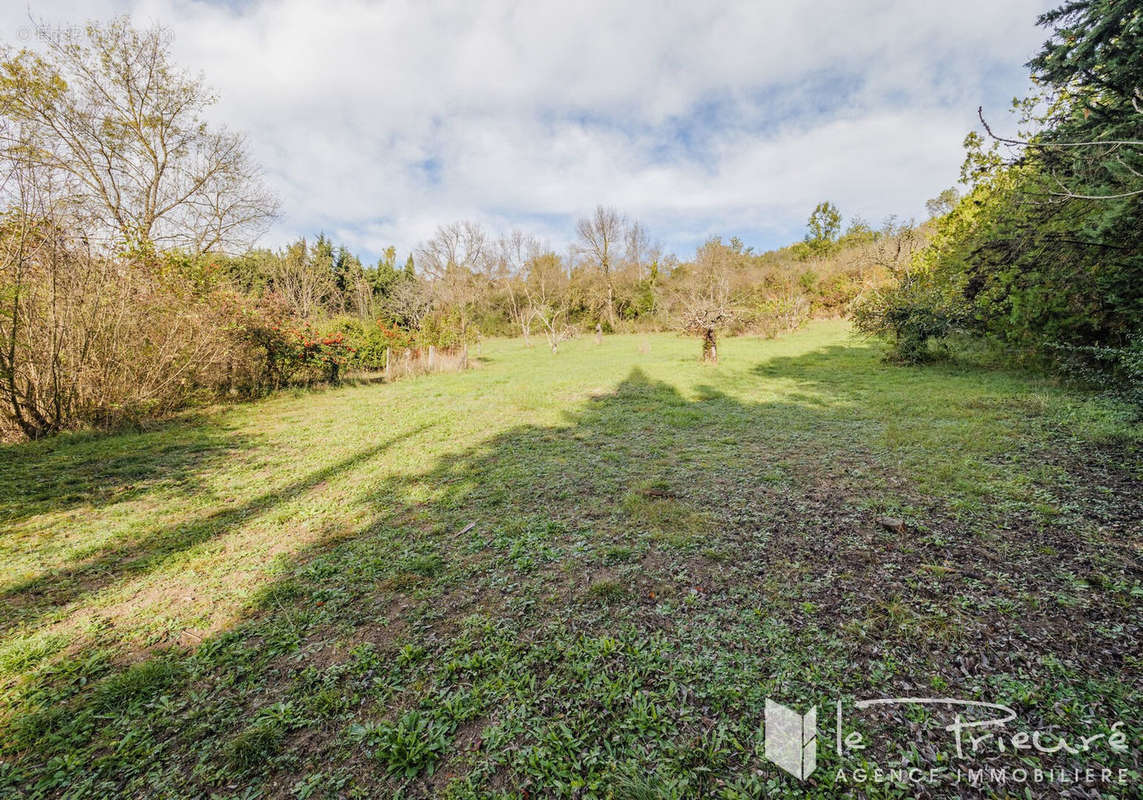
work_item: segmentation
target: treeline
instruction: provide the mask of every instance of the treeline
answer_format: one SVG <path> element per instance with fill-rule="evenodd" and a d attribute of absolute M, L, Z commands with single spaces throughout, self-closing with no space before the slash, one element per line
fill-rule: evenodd
<path fill-rule="evenodd" d="M 890 221 L 876 231 L 858 220 L 841 233 L 839 214 L 833 223 L 794 246 L 757 254 L 738 240 L 711 239 L 686 263 L 646 243 L 640 226 L 603 207 L 579 223 L 580 240 L 564 255 L 520 231 L 495 238 L 473 223 L 448 224 L 401 263 L 392 247 L 372 266 L 322 235 L 277 250 L 252 249 L 235 256 L 184 251 L 98 253 L 83 236 L 16 207 L 0 226 L 0 248 L 9 267 L 3 274 L 0 338 L 4 348 L 4 419 L 8 430 L 32 438 L 79 425 L 110 426 L 160 417 L 186 405 L 222 397 L 253 397 L 283 386 L 337 381 L 351 370 L 385 370 L 396 353 L 407 371 L 409 355 L 430 349 L 460 352 L 483 336 L 519 336 L 557 351 L 561 342 L 584 331 L 686 330 L 704 337 L 703 357 L 713 358 L 716 334 L 752 332 L 772 337 L 795 329 L 813 315 L 843 315 L 854 299 L 884 284 L 920 248 L 925 229 Z"/>
<path fill-rule="evenodd" d="M 758 254 L 735 238 L 705 242 L 694 261 L 684 262 L 648 242 L 643 226 L 604 206 L 577 223 L 578 238 L 566 253 L 558 253 L 537 237 L 518 230 L 497 237 L 471 221 L 444 225 L 400 264 L 392 247 L 373 265 L 364 265 L 358 257 L 321 234 L 311 242 L 301 239 L 280 251 L 252 250 L 237 256 L 208 253 L 192 258 L 175 253 L 164 254 L 165 260 L 204 289 L 231 291 L 294 321 L 306 321 L 328 333 L 352 334 L 355 347 L 367 344 L 373 322 L 381 332 L 403 331 L 407 341 L 420 347 L 457 348 L 485 336 L 542 337 L 554 345 L 567 336 L 599 327 L 602 333 L 679 328 L 679 315 L 699 273 L 715 269 L 726 284 L 727 330 L 772 335 L 795 328 L 812 315 L 841 315 L 857 295 L 880 283 L 918 248 L 924 234 L 910 223 L 886 222 L 877 230 L 857 219 L 842 233 L 840 213 L 831 204 L 822 204 L 809 219 L 811 232 L 802 243 Z M 821 228 L 815 224 L 825 208 L 833 222 Z M 366 359 L 359 366 L 377 367 Z"/>
<path fill-rule="evenodd" d="M 900 359 L 916 362 L 938 357 L 959 339 L 989 341 L 1022 363 L 1038 365 L 1097 385 L 1114 387 L 1143 402 L 1143 6 L 1130 0 L 1077 0 L 1044 15 L 1038 21 L 1052 31 L 1050 40 L 1028 64 L 1039 93 L 1018 105 L 1022 133 L 1007 138 L 994 133 L 982 112 L 985 133 L 969 135 L 962 178 L 971 191 L 936 222 L 932 243 L 901 272 L 889 290 L 870 295 L 856 313 L 860 328 L 890 338 Z"/>
<path fill-rule="evenodd" d="M 837 315 L 905 268 L 927 230 L 890 221 L 876 230 L 857 219 L 844 228 L 837 208 L 823 202 L 810 215 L 806 240 L 781 250 L 757 254 L 737 239 L 707 241 L 688 262 L 660 250 L 639 223 L 603 206 L 577 222 L 572 246 L 562 254 L 525 232 L 491 233 L 470 221 L 445 225 L 411 254 L 388 251 L 371 265 L 323 235 L 274 251 L 249 247 L 276 212 L 276 202 L 263 185 L 239 135 L 213 129 L 203 118 L 212 94 L 169 60 L 169 35 L 160 28 L 139 31 L 124 17 L 104 26 L 37 30 L 41 51 L 2 49 L 0 63 L 0 434 L 35 438 L 84 425 L 105 426 L 144 422 L 196 402 L 257 396 L 284 386 L 338 381 L 350 370 L 383 370 L 400 353 L 400 375 L 421 370 L 420 351 L 460 355 L 432 360 L 426 368 L 465 367 L 467 347 L 482 336 L 519 335 L 558 351 L 561 342 L 581 332 L 678 329 L 700 337 L 702 357 L 717 361 L 717 336 L 727 331 L 776 335 L 796 328 L 812 314 Z"/>

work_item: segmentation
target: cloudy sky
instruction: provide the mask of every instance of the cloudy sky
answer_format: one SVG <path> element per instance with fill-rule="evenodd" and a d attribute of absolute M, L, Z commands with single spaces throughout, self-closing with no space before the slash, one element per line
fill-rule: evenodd
<path fill-rule="evenodd" d="M 761 250 L 800 239 L 809 210 L 820 200 L 831 199 L 849 217 L 923 216 L 925 200 L 957 180 L 963 136 L 973 127 L 978 104 L 1002 118 L 1010 98 L 1027 90 L 1026 62 L 1046 35 L 1033 24 L 1046 0 L 859 0 L 690 2 L 360 2 L 344 0 L 221 3 L 169 0 L 56 2 L 37 0 L 34 14 L 53 26 L 128 13 L 141 25 L 160 21 L 174 32 L 176 57 L 219 91 L 214 120 L 244 132 L 282 202 L 283 216 L 263 241 L 272 246 L 322 229 L 372 261 L 390 243 L 404 253 L 444 222 L 473 218 L 497 232 L 517 226 L 538 233 L 559 249 L 570 240 L 575 219 L 602 203 L 642 220 L 654 238 L 684 258 L 709 235 L 736 235 Z M 11 3 L 0 14 L 4 40 L 15 45 L 28 38 L 28 10 Z"/>

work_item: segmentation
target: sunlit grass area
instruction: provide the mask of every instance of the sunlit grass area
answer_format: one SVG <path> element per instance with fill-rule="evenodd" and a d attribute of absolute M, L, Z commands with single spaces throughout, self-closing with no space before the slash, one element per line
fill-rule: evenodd
<path fill-rule="evenodd" d="M 852 338 L 843 322 L 823 320 L 780 340 L 726 339 L 718 367 L 698 363 L 698 341 L 667 334 L 581 338 L 552 353 L 516 340 L 484 342 L 468 372 L 281 395 L 252 405 L 218 408 L 142 433 L 64 436 L 0 450 L 0 789 L 26 796 L 226 796 L 240 783 L 251 796 L 675 796 L 836 795 L 832 773 L 845 762 L 824 746 L 814 778 L 801 784 L 761 758 L 761 719 L 766 696 L 803 708 L 843 698 L 931 693 L 1012 703 L 1028 727 L 1077 728 L 1122 720 L 1137 740 L 1140 674 L 1141 431 L 1129 408 L 1022 374 L 949 363 L 923 368 L 886 365 L 877 346 Z M 897 748 L 885 759 L 923 764 L 930 754 Z M 888 711 L 869 736 L 905 721 Z M 1115 763 L 1138 770 L 1137 750 Z M 905 535 L 884 525 L 886 515 L 905 525 Z"/>

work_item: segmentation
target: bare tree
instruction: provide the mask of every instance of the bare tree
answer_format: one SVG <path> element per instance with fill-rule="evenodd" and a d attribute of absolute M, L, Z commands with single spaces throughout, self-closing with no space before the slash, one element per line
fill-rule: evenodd
<path fill-rule="evenodd" d="M 675 298 L 676 314 L 682 328 L 689 333 L 700 336 L 702 340 L 702 360 L 713 363 L 718 362 L 717 333 L 734 319 L 735 311 L 732 301 L 732 286 L 733 252 L 717 239 L 712 239 L 700 247 L 696 253 L 695 261 L 680 278 L 680 284 Z"/>
<path fill-rule="evenodd" d="M 494 250 L 480 225 L 466 221 L 440 226 L 433 236 L 416 251 L 417 265 L 428 280 L 437 307 L 456 311 L 459 319 L 461 342 L 467 341 L 472 310 L 491 284 L 495 268 Z"/>
<path fill-rule="evenodd" d="M 89 24 L 82 32 L 40 24 L 35 27 L 44 52 L 0 50 L 0 108 L 20 137 L 5 142 L 10 156 L 41 168 L 73 177 L 97 227 L 90 233 L 137 247 L 179 247 L 195 252 L 246 247 L 260 232 L 276 212 L 276 201 L 263 186 L 258 169 L 250 162 L 242 136 L 208 126 L 203 113 L 216 99 L 199 78 L 190 76 L 169 61 L 171 35 L 159 26 L 139 31 L 123 16 L 106 25 Z"/>
<path fill-rule="evenodd" d="M 282 297 L 293 315 L 302 319 L 312 318 L 334 291 L 333 276 L 328 263 L 322 263 L 318 253 L 312 251 L 304 238 L 288 247 L 284 253 L 273 262 L 271 281 L 274 288 Z"/>
<path fill-rule="evenodd" d="M 643 279 L 644 266 L 652 260 L 654 250 L 647 233 L 642 224 L 636 220 L 629 225 L 625 232 L 625 260 L 634 273 L 635 280 L 639 281 Z"/>
<path fill-rule="evenodd" d="M 0 177 L 0 330 L 0 427 L 34 439 L 83 423 L 108 424 L 140 414 L 162 414 L 179 407 L 197 389 L 223 379 L 231 341 L 219 333 L 224 325 L 221 306 L 197 294 L 186 281 L 158 270 L 130 269 L 122 260 L 96 253 L 84 232 L 89 222 L 86 203 L 76 201 L 76 177 L 20 158 L 2 157 L 3 173 Z M 17 138 L 8 126 L 9 142 Z"/>
<path fill-rule="evenodd" d="M 421 280 L 402 280 L 393 286 L 383 301 L 386 313 L 394 321 L 409 329 L 417 329 L 432 307 L 432 301 L 427 287 Z"/>
<path fill-rule="evenodd" d="M 872 264 L 886 271 L 897 279 L 903 278 L 913 263 L 913 257 L 926 243 L 925 237 L 912 219 L 900 223 L 895 215 L 890 215 L 885 219 L 879 232 L 867 248 L 867 257 Z"/>
<path fill-rule="evenodd" d="M 574 330 L 568 323 L 570 304 L 568 294 L 568 277 L 559 257 L 553 252 L 534 255 L 527 263 L 527 272 L 523 286 L 526 296 L 528 314 L 542 324 L 551 352 L 556 355 L 560 343 L 574 336 Z"/>
<path fill-rule="evenodd" d="M 485 272 L 492 254 L 487 235 L 479 224 L 467 220 L 440 226 L 431 238 L 418 248 L 415 256 L 418 268 L 429 278 L 435 280 L 444 280 L 450 271 L 459 269 L 474 273 Z"/>
<path fill-rule="evenodd" d="M 354 314 L 359 318 L 364 320 L 370 316 L 373 309 L 373 287 L 363 274 L 358 274 L 353 277 L 350 300 Z"/>
<path fill-rule="evenodd" d="M 498 243 L 498 279 L 503 288 L 508 301 L 508 312 L 513 322 L 519 327 L 526 346 L 530 347 L 531 326 L 535 318 L 535 310 L 527 301 L 527 287 L 524 272 L 530 260 L 539 256 L 542 251 L 542 246 L 536 237 L 514 229 L 509 235 L 501 237 Z"/>
<path fill-rule="evenodd" d="M 579 240 L 575 246 L 575 252 L 586 257 L 600 273 L 605 283 L 606 298 L 604 308 L 607 321 L 613 327 L 615 323 L 615 294 L 613 273 L 618 248 L 622 246 L 627 222 L 615 209 L 602 206 L 596 208 L 592 216 L 580 219 L 577 223 L 576 229 Z"/>

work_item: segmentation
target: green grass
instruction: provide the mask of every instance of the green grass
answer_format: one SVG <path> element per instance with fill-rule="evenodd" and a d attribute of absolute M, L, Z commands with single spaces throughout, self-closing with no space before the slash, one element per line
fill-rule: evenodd
<path fill-rule="evenodd" d="M 947 713 L 933 709 L 927 734 L 903 708 L 853 722 L 876 744 L 856 758 L 832 752 L 834 702 L 885 696 L 946 696 L 1013 704 L 1022 727 L 1082 732 L 1123 720 L 1133 752 L 1099 762 L 1138 771 L 1141 655 L 1141 427 L 1129 408 L 1022 374 L 950 363 L 923 368 L 891 366 L 838 322 L 818 322 L 782 340 L 727 339 L 717 368 L 697 363 L 697 342 L 667 334 L 568 342 L 558 355 L 514 341 L 485 342 L 471 372 L 278 396 L 252 405 L 218 408 L 147 432 L 63 437 L 0 449 L 0 796 L 311 797 L 682 797 L 835 796 L 838 766 L 930 764 L 946 748 Z M 800 709 L 819 706 L 819 768 L 802 784 L 762 758 L 762 714 L 766 697 Z M 898 787 L 864 786 L 871 796 L 947 796 L 950 787 Z M 1041 756 L 1041 766 L 1090 766 L 1083 756 Z M 886 514 L 906 521 L 905 537 L 877 523 Z M 1138 787 L 1102 789 L 1126 798 Z M 984 764 L 1015 766 L 994 753 Z"/>

